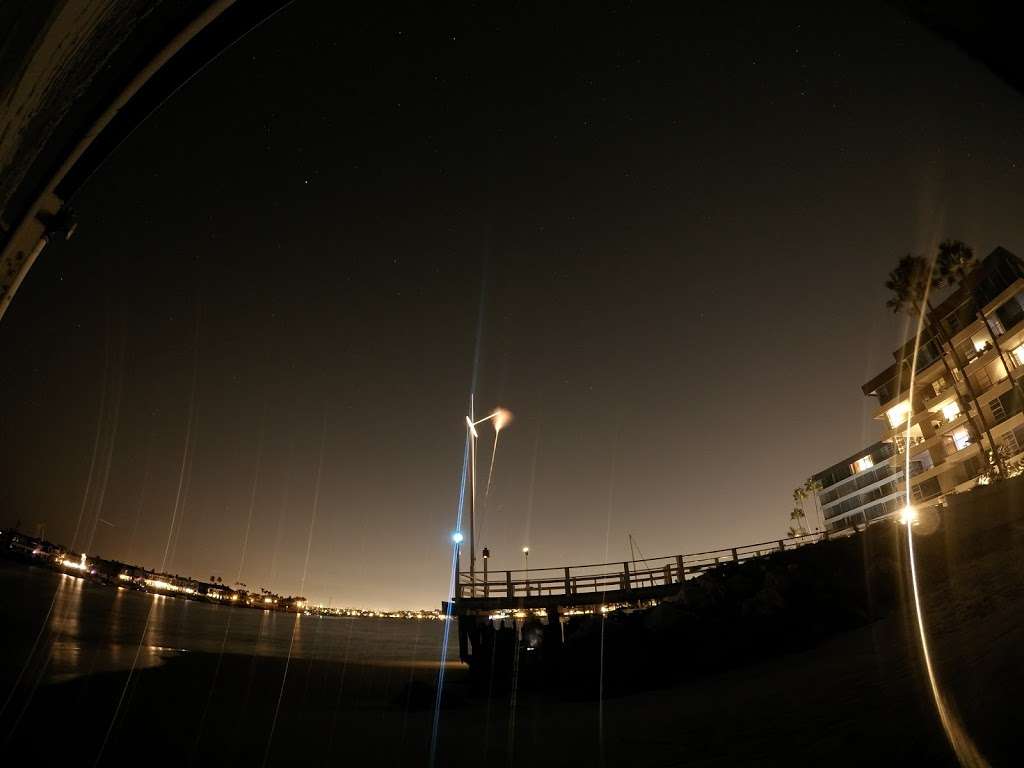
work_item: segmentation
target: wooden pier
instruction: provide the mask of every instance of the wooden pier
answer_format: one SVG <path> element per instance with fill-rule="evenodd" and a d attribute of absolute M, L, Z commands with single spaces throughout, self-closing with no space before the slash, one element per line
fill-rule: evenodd
<path fill-rule="evenodd" d="M 639 605 L 678 596 L 685 599 L 685 583 L 727 563 L 740 563 L 814 543 L 825 537 L 821 533 L 800 536 L 717 550 L 609 563 L 512 570 L 488 571 L 486 559 L 483 571 L 474 579 L 469 572 L 459 572 L 452 602 L 443 604 L 443 609 L 459 620 L 460 658 L 472 667 L 493 653 L 496 632 L 504 625 L 505 619 L 540 622 L 557 631 L 548 634 L 549 640 L 559 644 L 561 622 L 569 612 L 597 611 L 606 606 Z M 497 627 L 492 619 L 502 620 Z"/>
<path fill-rule="evenodd" d="M 821 539 L 821 533 L 703 552 L 609 563 L 487 572 L 487 568 L 474 580 L 468 572 L 460 572 L 452 607 L 454 615 L 489 613 L 520 609 L 566 608 L 640 602 L 678 593 L 680 585 L 723 563 L 740 562 L 813 543 Z"/>

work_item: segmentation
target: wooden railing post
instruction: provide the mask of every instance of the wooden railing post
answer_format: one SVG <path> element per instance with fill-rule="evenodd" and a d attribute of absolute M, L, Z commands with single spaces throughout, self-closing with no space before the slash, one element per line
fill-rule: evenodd
<path fill-rule="evenodd" d="M 668 564 L 666 564 L 663 569 L 664 573 L 664 583 L 667 585 L 672 583 L 671 572 L 671 566 Z"/>
<path fill-rule="evenodd" d="M 565 566 L 564 571 L 564 593 L 567 595 L 571 593 L 570 568 Z"/>
<path fill-rule="evenodd" d="M 683 557 L 682 555 L 677 555 L 676 559 L 678 582 L 683 583 L 685 579 L 685 573 Z"/>
<path fill-rule="evenodd" d="M 623 570 L 622 585 L 622 589 L 626 590 L 630 589 L 630 577 L 629 562 L 623 562 Z"/>
<path fill-rule="evenodd" d="M 732 548 L 731 552 L 732 554 L 732 558 L 734 562 L 738 562 L 738 555 L 737 550 L 736 548 Z"/>
<path fill-rule="evenodd" d="M 506 597 L 510 598 L 514 596 L 513 586 L 512 582 L 511 571 L 506 571 Z"/>
<path fill-rule="evenodd" d="M 785 547 L 784 542 L 783 540 L 779 540 L 778 544 L 780 552 L 781 551 L 785 551 Z"/>

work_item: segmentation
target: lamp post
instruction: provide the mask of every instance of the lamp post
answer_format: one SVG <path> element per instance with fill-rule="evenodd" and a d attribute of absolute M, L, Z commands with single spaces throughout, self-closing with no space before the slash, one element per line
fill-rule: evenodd
<path fill-rule="evenodd" d="M 529 553 L 529 546 L 525 546 L 521 549 L 524 555 L 526 576 L 526 591 L 528 597 L 530 594 L 529 569 L 528 563 Z"/>
<path fill-rule="evenodd" d="M 484 573 L 484 596 L 485 598 L 489 597 L 488 561 L 490 553 L 488 548 L 484 547 L 482 550 L 483 565 Z"/>
<path fill-rule="evenodd" d="M 475 597 L 476 593 L 475 569 L 476 565 L 475 532 L 475 502 L 476 480 L 476 446 L 478 435 L 476 427 L 484 422 L 492 421 L 496 435 L 511 419 L 511 413 L 503 408 L 498 407 L 489 415 L 479 420 L 475 419 L 473 396 L 471 394 L 469 415 L 465 417 L 468 438 L 470 443 L 469 500 L 470 568 L 470 586 L 471 596 Z"/>
<path fill-rule="evenodd" d="M 455 561 L 456 565 L 455 570 L 455 597 L 461 598 L 461 585 L 458 576 L 460 572 L 461 556 L 461 545 L 464 539 L 463 533 L 457 530 L 451 534 L 451 540 L 455 548 Z"/>

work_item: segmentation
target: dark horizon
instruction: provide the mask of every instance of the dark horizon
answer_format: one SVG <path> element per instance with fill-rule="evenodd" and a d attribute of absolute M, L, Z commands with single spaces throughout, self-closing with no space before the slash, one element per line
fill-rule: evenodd
<path fill-rule="evenodd" d="M 45 251 L 0 324 L 6 363 L 0 393 L 9 404 L 2 458 L 8 470 L 0 526 L 46 524 L 47 538 L 94 554 L 204 578 L 211 574 L 339 605 L 433 608 L 445 595 L 463 449 L 463 426 L 479 335 L 478 410 L 504 405 L 516 414 L 499 444 L 492 496 L 481 504 L 477 544 L 491 549 L 495 569 L 522 568 L 521 545 L 531 546 L 531 567 L 627 559 L 629 534 L 650 557 L 777 539 L 787 527 L 792 487 L 880 436 L 859 386 L 891 363 L 907 326 L 885 308 L 885 275 L 905 252 L 927 252 L 943 237 L 963 238 L 982 256 L 998 245 L 1022 255 L 1021 97 L 979 64 L 890 8 L 710 11 L 676 19 L 593 9 L 396 18 L 295 3 L 241 40 L 168 101 L 115 152 L 75 202 L 81 226 L 73 239 Z"/>

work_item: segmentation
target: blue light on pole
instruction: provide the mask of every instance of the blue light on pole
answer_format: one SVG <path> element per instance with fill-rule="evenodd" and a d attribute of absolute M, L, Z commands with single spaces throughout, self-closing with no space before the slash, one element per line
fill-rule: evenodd
<path fill-rule="evenodd" d="M 456 531 L 451 536 L 452 541 L 456 544 L 461 544 L 464 539 L 463 533 Z"/>

